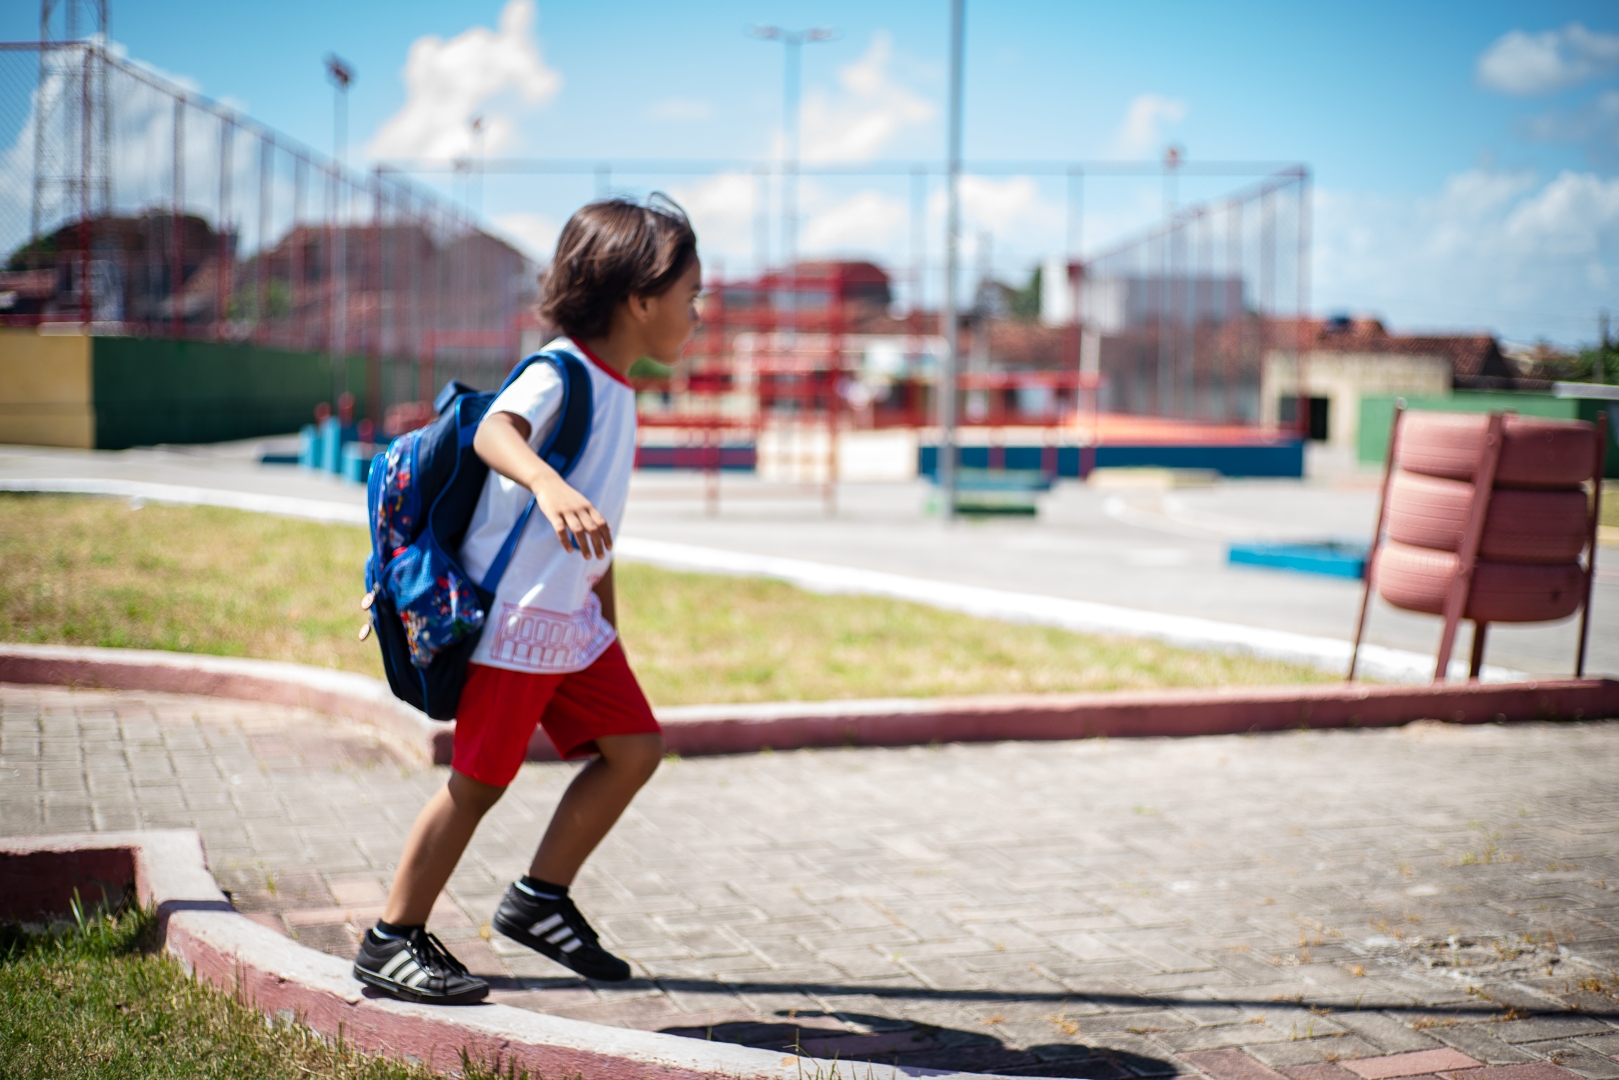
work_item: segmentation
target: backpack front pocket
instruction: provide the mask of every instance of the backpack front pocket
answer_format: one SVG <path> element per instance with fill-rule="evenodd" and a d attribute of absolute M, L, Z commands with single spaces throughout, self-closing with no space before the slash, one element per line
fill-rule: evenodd
<path fill-rule="evenodd" d="M 438 653 L 454 645 L 482 627 L 486 616 L 478 593 L 453 560 L 443 553 L 433 541 L 430 529 L 414 543 L 389 562 L 384 572 L 384 588 L 395 602 L 400 620 L 404 627 L 412 665 L 426 669 Z"/>

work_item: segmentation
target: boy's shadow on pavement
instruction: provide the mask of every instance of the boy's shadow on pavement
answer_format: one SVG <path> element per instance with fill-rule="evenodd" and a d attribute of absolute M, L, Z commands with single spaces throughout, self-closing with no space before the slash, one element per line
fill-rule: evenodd
<path fill-rule="evenodd" d="M 1012 1048 L 990 1034 L 868 1014 L 800 1009 L 775 1013 L 779 1020 L 731 1021 L 710 1025 L 681 1025 L 659 1029 L 662 1033 L 702 1040 L 724 1042 L 816 1058 L 926 1069 L 1089 1080 L 1131 1080 L 1136 1077 L 1169 1077 L 1184 1071 L 1171 1061 L 1122 1050 L 1068 1042 Z M 589 985 L 578 978 L 519 978 L 484 975 L 496 992 L 574 989 Z M 897 996 L 965 1000 L 1062 1000 L 1069 995 L 1043 994 L 998 994 L 987 991 L 909 991 Z M 670 986 L 711 991 L 721 986 L 707 980 L 674 979 L 654 980 L 638 979 L 618 986 L 653 990 Z"/>
<path fill-rule="evenodd" d="M 781 1021 L 732 1022 L 707 1026 L 662 1028 L 661 1032 L 684 1037 L 731 1043 L 824 1059 L 943 1070 L 1096 1080 L 1125 1080 L 1137 1076 L 1169 1076 L 1179 1071 L 1173 1063 L 1141 1055 L 1072 1043 L 1047 1044 L 1020 1049 L 1007 1046 L 992 1035 L 859 1013 L 798 1010 L 777 1012 Z"/>

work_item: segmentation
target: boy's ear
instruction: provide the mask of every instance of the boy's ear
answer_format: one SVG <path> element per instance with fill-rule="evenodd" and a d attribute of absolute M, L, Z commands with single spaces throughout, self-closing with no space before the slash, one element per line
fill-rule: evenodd
<path fill-rule="evenodd" d="M 627 297 L 626 302 L 630 316 L 639 323 L 645 324 L 651 318 L 650 303 L 650 298 L 646 296 L 632 293 Z"/>

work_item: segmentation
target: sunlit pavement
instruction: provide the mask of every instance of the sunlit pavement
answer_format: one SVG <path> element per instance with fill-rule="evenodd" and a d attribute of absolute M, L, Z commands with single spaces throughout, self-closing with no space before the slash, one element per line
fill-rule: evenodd
<path fill-rule="evenodd" d="M 586 869 L 575 893 L 610 945 L 634 962 L 639 978 L 620 987 L 590 986 L 485 929 L 501 890 L 521 869 L 572 767 L 531 764 L 482 827 L 432 927 L 511 1004 L 600 1022 L 899 1064 L 1057 1076 L 1117 1077 L 1203 1071 L 1220 1080 L 1362 1080 L 1437 1075 L 1453 1080 L 1619 1078 L 1619 731 L 1619 723 L 1464 727 L 1424 723 L 1397 730 L 781 753 L 668 762 Z M 9 835 L 169 827 L 198 827 L 217 877 L 242 911 L 316 948 L 351 956 L 357 933 L 376 917 L 407 825 L 445 771 L 401 764 L 365 728 L 284 708 L 180 696 L 6 687 L 0 688 L 0 830 Z"/>

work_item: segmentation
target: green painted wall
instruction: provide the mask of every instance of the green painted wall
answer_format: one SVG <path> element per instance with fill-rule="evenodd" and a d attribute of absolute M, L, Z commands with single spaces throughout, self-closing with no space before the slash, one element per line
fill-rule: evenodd
<path fill-rule="evenodd" d="M 92 341 L 92 393 L 96 449 L 119 449 L 163 443 L 205 443 L 292 433 L 313 420 L 317 403 L 334 401 L 344 387 L 338 385 L 330 356 L 238 345 L 104 336 Z M 356 415 L 365 415 L 365 358 L 353 356 L 346 363 L 346 388 L 355 395 Z"/>
<path fill-rule="evenodd" d="M 1546 418 L 1594 421 L 1599 413 L 1609 409 L 1609 437 L 1605 473 L 1607 477 L 1619 477 L 1619 412 L 1619 403 L 1592 399 L 1558 398 L 1548 394 L 1520 392 L 1459 390 L 1449 397 L 1405 397 L 1407 409 L 1480 413 L 1498 410 Z M 1357 453 L 1361 463 L 1382 464 L 1386 453 L 1396 397 L 1379 395 L 1361 397 Z"/>

